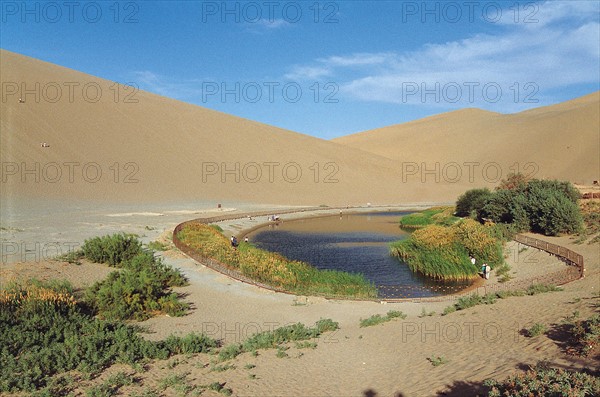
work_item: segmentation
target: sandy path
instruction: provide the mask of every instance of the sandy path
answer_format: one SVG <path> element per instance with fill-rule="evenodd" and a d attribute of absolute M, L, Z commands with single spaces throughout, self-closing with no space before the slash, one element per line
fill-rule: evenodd
<path fill-rule="evenodd" d="M 320 318 L 330 318 L 340 323 L 340 330 L 317 339 L 317 349 L 296 349 L 292 344 L 285 358 L 277 358 L 275 350 L 261 351 L 257 358 L 245 352 L 232 361 L 236 368 L 221 372 L 210 371 L 210 364 L 215 359 L 206 355 L 176 358 L 182 363 L 171 369 L 161 362 L 149 365 L 147 372 L 140 375 L 144 384 L 151 385 L 168 374 L 186 372 L 190 383 L 200 385 L 220 380 L 240 396 L 270 396 L 291 395 L 314 396 L 346 396 L 379 395 L 428 396 L 443 391 L 456 396 L 475 395 L 480 389 L 479 383 L 489 377 L 502 378 L 515 371 L 544 360 L 561 367 L 598 369 L 597 361 L 576 359 L 565 354 L 556 336 L 561 321 L 577 310 L 585 317 L 597 310 L 599 284 L 598 246 L 576 245 L 568 238 L 546 238 L 583 254 L 587 265 L 586 278 L 566 285 L 564 291 L 531 296 L 509 298 L 488 306 L 481 306 L 443 316 L 438 315 L 452 302 L 420 303 L 408 302 L 389 304 L 327 300 L 319 298 L 299 297 L 267 291 L 229 279 L 179 254 L 167 251 L 164 255 L 168 263 L 180 268 L 190 278 L 190 286 L 178 289 L 194 307 L 190 314 L 180 318 L 158 317 L 144 322 L 151 331 L 147 338 L 159 339 L 171 333 L 203 332 L 226 343 L 242 341 L 253 333 L 296 322 L 311 325 Z M 55 262 L 39 262 L 35 264 L 3 264 L 0 275 L 3 282 L 15 275 L 36 275 L 42 277 L 68 277 L 81 286 L 102 278 L 110 269 L 92 263 L 78 266 Z M 515 277 L 529 276 L 566 266 L 555 258 L 531 248 L 522 252 L 515 246 L 507 258 Z M 384 314 L 389 310 L 402 310 L 408 318 L 362 329 L 358 321 L 374 314 Z M 527 338 L 519 332 L 535 322 L 545 323 L 551 332 L 535 338 Z M 156 233 L 168 233 L 167 226 L 160 230 L 164 219 L 154 217 L 146 220 Z M 241 231 L 251 225 L 250 220 L 236 220 L 223 227 Z M 435 367 L 426 359 L 432 355 L 445 357 L 449 363 Z M 436 315 L 420 318 L 423 308 Z M 256 365 L 251 369 L 245 369 L 246 364 Z M 164 395 L 175 395 L 168 389 Z"/>

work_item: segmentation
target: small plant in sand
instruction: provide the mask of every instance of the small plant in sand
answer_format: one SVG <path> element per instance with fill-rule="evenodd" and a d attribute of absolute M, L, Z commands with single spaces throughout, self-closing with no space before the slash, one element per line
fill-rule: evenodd
<path fill-rule="evenodd" d="M 388 322 L 395 318 L 405 319 L 408 316 L 400 311 L 388 311 L 388 313 L 384 316 L 377 314 L 365 319 L 360 319 L 360 327 L 365 327 L 377 325 L 383 323 Z"/>
<path fill-rule="evenodd" d="M 310 328 L 305 326 L 304 324 L 298 323 L 278 328 L 272 331 L 266 331 L 255 334 L 242 343 L 236 343 L 225 346 L 219 351 L 218 356 L 219 360 L 223 361 L 231 359 L 245 352 L 251 352 L 254 356 L 258 355 L 257 351 L 260 349 L 267 349 L 278 348 L 289 342 L 298 342 L 305 341 L 316 338 L 325 332 L 335 331 L 339 328 L 338 323 L 328 319 L 321 319 L 315 323 L 315 327 Z"/>
<path fill-rule="evenodd" d="M 113 375 L 112 375 L 105 381 L 98 385 L 92 387 L 86 391 L 86 397 L 104 397 L 118 395 L 119 389 L 125 386 L 133 384 L 135 382 L 135 378 L 131 375 L 127 374 L 124 372 L 119 372 Z"/>
<path fill-rule="evenodd" d="M 528 329 L 526 329 L 526 335 L 529 337 L 535 337 L 543 334 L 547 332 L 547 328 L 544 324 L 540 323 L 535 323 Z"/>
<path fill-rule="evenodd" d="M 448 360 L 443 356 L 439 356 L 433 355 L 430 357 L 426 359 L 435 367 L 448 363 Z"/>

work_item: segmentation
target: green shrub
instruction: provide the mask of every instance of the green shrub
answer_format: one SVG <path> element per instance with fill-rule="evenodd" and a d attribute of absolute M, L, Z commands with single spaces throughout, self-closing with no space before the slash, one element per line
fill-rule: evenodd
<path fill-rule="evenodd" d="M 84 241 L 82 248 L 83 255 L 90 261 L 98 263 L 106 263 L 112 266 L 119 266 L 122 262 L 131 258 L 138 254 L 142 251 L 142 244 L 134 235 L 121 233 L 99 237 L 95 237 Z"/>
<path fill-rule="evenodd" d="M 531 396 L 542 397 L 567 396 L 596 396 L 600 395 L 600 378 L 583 372 L 575 372 L 538 366 L 522 374 L 514 375 L 501 382 L 492 379 L 486 380 L 484 384 L 492 389 L 488 392 L 488 397 L 500 397 L 504 396 L 519 397 L 527 397 Z"/>
<path fill-rule="evenodd" d="M 530 328 L 526 330 L 526 333 L 528 337 L 535 337 L 543 334 L 547 331 L 547 327 L 543 324 L 539 323 L 534 323 Z"/>
<path fill-rule="evenodd" d="M 517 183 L 508 183 L 507 186 L 519 186 L 514 188 L 500 188 L 485 199 L 476 210 L 480 221 L 487 219 L 497 223 L 511 224 L 517 232 L 529 230 L 549 235 L 555 235 L 565 233 L 572 234 L 582 230 L 583 218 L 578 203 L 580 195 L 571 183 L 552 180 L 541 180 L 533 179 L 525 182 L 521 181 Z"/>
<path fill-rule="evenodd" d="M 462 217 L 472 216 L 477 210 L 483 206 L 483 204 L 486 200 L 492 193 L 489 189 L 485 188 L 483 189 L 473 189 L 469 190 L 464 193 L 457 199 L 456 206 L 456 215 Z"/>
<path fill-rule="evenodd" d="M 92 285 L 85 293 L 86 301 L 97 314 L 105 319 L 122 320 L 132 319 L 139 320 L 144 320 L 157 313 L 164 313 L 174 316 L 184 315 L 189 305 L 181 301 L 176 293 L 170 292 L 171 287 L 187 285 L 187 280 L 180 271 L 167 265 L 151 251 L 140 251 L 119 263 L 123 270 L 110 273 L 107 278 Z"/>
<path fill-rule="evenodd" d="M 14 284 L 0 291 L 0 339 L 2 343 L 0 350 L 0 392 L 41 391 L 45 388 L 49 391 L 67 387 L 53 383 L 52 376 L 74 370 L 89 374 L 96 373 L 115 363 L 133 364 L 149 359 L 164 359 L 174 354 L 203 352 L 216 346 L 216 341 L 201 335 L 192 335 L 181 338 L 173 337 L 157 342 L 148 341 L 139 336 L 138 328 L 118 322 L 102 320 L 89 315 L 68 291 L 73 288 L 65 283 L 27 282 L 23 284 Z"/>

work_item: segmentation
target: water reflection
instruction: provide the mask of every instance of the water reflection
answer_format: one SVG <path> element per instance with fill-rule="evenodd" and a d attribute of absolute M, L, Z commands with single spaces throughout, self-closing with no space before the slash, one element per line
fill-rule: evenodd
<path fill-rule="evenodd" d="M 406 265 L 389 255 L 389 243 L 409 236 L 397 226 L 399 217 L 410 212 L 379 212 L 381 213 L 347 214 L 291 221 L 283 221 L 258 230 L 250 235 L 250 240 L 259 247 L 274 252 L 278 252 L 291 259 L 307 262 L 320 269 L 330 269 L 361 273 L 378 287 L 380 297 L 384 298 L 433 296 L 456 291 L 466 284 L 449 283 L 440 288 L 442 284 L 412 273 Z"/>

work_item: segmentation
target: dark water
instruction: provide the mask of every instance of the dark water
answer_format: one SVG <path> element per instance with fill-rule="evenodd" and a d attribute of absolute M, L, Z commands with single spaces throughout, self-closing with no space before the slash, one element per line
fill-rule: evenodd
<path fill-rule="evenodd" d="M 251 242 L 261 248 L 274 252 L 278 252 L 291 259 L 307 262 L 320 269 L 332 269 L 362 274 L 377 286 L 380 298 L 388 298 L 419 297 L 434 296 L 460 289 L 458 284 L 442 284 L 412 273 L 406 264 L 391 256 L 389 252 L 389 243 L 406 238 L 409 235 L 398 227 L 399 217 L 409 212 L 381 212 L 325 217 L 285 222 L 260 229 L 250 235 Z"/>

